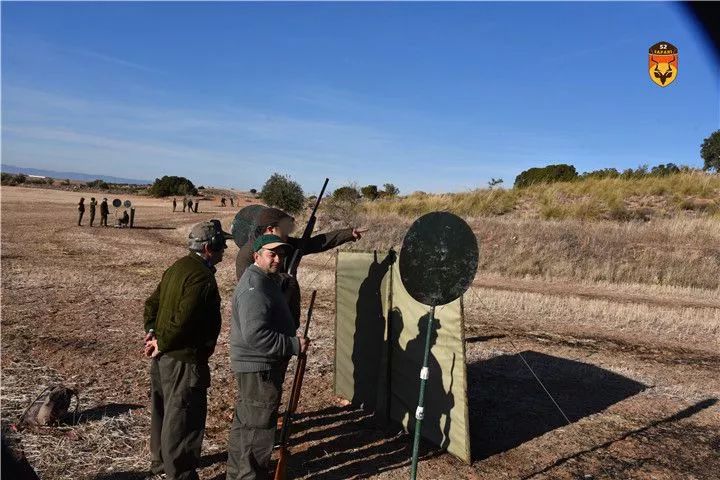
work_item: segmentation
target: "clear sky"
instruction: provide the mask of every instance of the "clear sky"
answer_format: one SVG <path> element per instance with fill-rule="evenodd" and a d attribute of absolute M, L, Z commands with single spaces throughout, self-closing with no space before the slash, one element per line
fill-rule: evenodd
<path fill-rule="evenodd" d="M 197 184 L 258 189 L 273 172 L 289 175 L 310 192 L 317 192 L 325 176 L 331 177 L 331 189 L 354 180 L 358 185 L 394 183 L 403 193 L 461 191 L 485 186 L 490 177 L 503 178 L 507 187 L 524 168 L 570 162 L 581 172 L 604 167 L 624 168 L 669 163 L 703 166 L 698 151 L 703 138 L 720 127 L 720 71 L 710 46 L 684 9 L 671 3 L 2 3 L 2 163 L 21 166 L 151 179 L 164 175 L 185 175 Z M 674 84 L 662 89 L 651 82 L 647 68 L 648 47 L 662 39 L 679 47 L 679 74 Z"/>

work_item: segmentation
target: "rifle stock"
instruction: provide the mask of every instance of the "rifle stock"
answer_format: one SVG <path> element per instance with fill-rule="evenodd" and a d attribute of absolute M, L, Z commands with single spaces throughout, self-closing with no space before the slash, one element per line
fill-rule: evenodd
<path fill-rule="evenodd" d="M 287 473 L 287 450 L 285 446 L 281 446 L 279 449 L 279 456 L 274 475 L 274 480 L 285 480 Z"/>
<path fill-rule="evenodd" d="M 279 447 L 279 456 L 275 471 L 274 480 L 286 480 L 287 460 L 289 456 L 287 445 L 289 439 L 292 416 L 295 412 L 299 401 L 306 365 L 307 353 L 299 353 L 298 359 L 290 397 L 283 418 Z M 313 290 L 311 297 L 305 326 L 303 336 L 307 338 L 311 318 L 317 291 Z"/>

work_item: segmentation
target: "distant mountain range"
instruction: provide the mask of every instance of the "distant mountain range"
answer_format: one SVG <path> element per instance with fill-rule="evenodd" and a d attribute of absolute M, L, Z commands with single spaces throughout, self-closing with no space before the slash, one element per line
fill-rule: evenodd
<path fill-rule="evenodd" d="M 34 175 L 45 176 L 60 179 L 67 179 L 85 181 L 90 181 L 99 179 L 109 183 L 134 184 L 151 184 L 153 181 L 145 180 L 124 178 L 98 174 L 89 174 L 74 172 L 65 172 L 14 166 L 15 165 L 1 164 L 0 169 L 3 172 L 14 174 L 22 173 L 28 175 Z"/>

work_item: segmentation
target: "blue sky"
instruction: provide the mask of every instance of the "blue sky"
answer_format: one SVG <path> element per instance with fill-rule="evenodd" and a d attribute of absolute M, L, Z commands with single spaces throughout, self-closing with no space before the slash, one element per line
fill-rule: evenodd
<path fill-rule="evenodd" d="M 311 193 L 318 190 L 325 176 L 331 177 L 331 189 L 352 181 L 360 185 L 394 183 L 403 193 L 461 191 L 485 186 L 490 177 L 503 178 L 507 187 L 524 168 L 570 162 L 580 171 L 607 167 L 624 168 L 672 162 L 702 167 L 698 149 L 703 139 L 720 127 L 720 70 L 710 47 L 685 10 L 671 3 L 28 3 L 2 3 L 2 162 L 13 165 L 151 179 L 164 175 L 183 175 L 198 184 L 258 189 L 273 172 L 289 175 Z M 664 89 L 652 84 L 647 73 L 647 48 L 663 39 L 679 47 L 679 78 Z"/>

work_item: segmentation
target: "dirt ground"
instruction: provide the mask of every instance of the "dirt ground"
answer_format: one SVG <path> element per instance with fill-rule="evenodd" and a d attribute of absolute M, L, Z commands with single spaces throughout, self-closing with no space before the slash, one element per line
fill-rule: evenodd
<path fill-rule="evenodd" d="M 632 285 L 578 284 L 560 279 L 552 282 L 480 274 L 466 297 L 466 345 L 473 460 L 470 466 L 425 444 L 418 477 L 438 479 L 719 479 L 720 472 L 720 291 L 647 288 Z M 59 426 L 18 433 L 28 458 L 43 479 L 137 479 L 147 474 L 149 433 L 148 362 L 141 354 L 143 302 L 156 286 L 164 269 L 185 253 L 184 240 L 194 222 L 219 217 L 227 229 L 236 209 L 218 207 L 219 201 L 201 203 L 199 214 L 172 212 L 170 201 L 129 197 L 136 208 L 136 229 L 94 228 L 76 226 L 76 205 L 81 193 L 5 186 L 2 191 L 2 420 L 14 423 L 30 401 L 50 383 L 61 382 L 80 390 L 80 415 Z M 291 446 L 290 477 L 320 479 L 369 478 L 408 478 L 411 438 L 395 428 L 378 424 L 369 413 L 342 406 L 333 394 L 334 253 L 306 257 L 298 274 L 307 299 L 311 288 L 319 289 L 311 335 L 314 340 Z M 203 479 L 224 479 L 227 437 L 236 389 L 228 363 L 229 301 L 234 285 L 235 244 L 231 244 L 216 273 L 223 300 L 223 328 L 211 366 L 208 421 L 200 473 Z M 534 378 L 536 374 L 564 412 L 565 419 Z"/>

